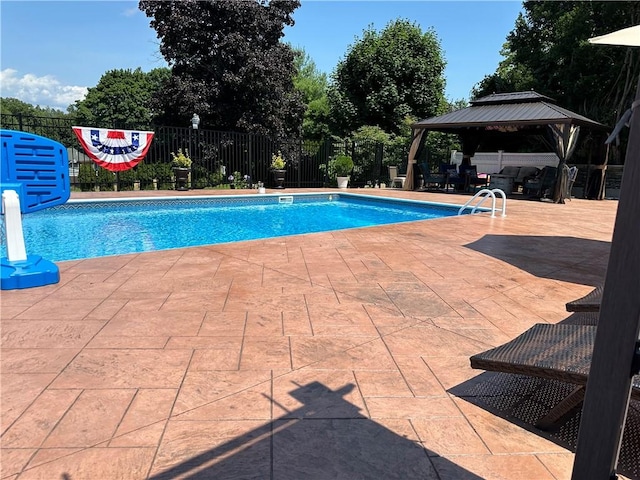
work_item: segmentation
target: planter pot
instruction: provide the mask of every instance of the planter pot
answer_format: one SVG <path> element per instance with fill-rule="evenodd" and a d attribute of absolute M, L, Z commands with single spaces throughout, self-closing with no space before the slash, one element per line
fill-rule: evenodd
<path fill-rule="evenodd" d="M 184 191 L 188 190 L 188 184 L 190 169 L 186 168 L 174 167 L 173 170 L 176 181 L 176 191 Z"/>
<path fill-rule="evenodd" d="M 338 188 L 345 189 L 347 188 L 350 176 L 343 177 L 339 176 L 337 178 Z"/>
<path fill-rule="evenodd" d="M 284 183 L 286 170 L 273 170 L 274 180 L 276 185 L 275 188 L 278 189 L 284 189 Z"/>

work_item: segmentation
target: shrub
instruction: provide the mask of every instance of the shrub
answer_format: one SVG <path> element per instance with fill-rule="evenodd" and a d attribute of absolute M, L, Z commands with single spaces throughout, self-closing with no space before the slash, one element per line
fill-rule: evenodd
<path fill-rule="evenodd" d="M 78 171 L 77 181 L 80 187 L 80 190 L 84 192 L 89 191 L 93 191 L 95 187 L 96 183 L 96 172 L 91 163 L 81 163 L 79 167 L 79 173 Z"/>
<path fill-rule="evenodd" d="M 175 186 L 173 178 L 173 173 L 171 164 L 164 163 L 160 163 L 155 165 L 155 177 L 157 180 L 158 190 L 171 190 L 175 189 Z"/>
<path fill-rule="evenodd" d="M 351 157 L 347 155 L 342 154 L 337 156 L 333 162 L 332 166 L 336 176 L 343 177 L 349 176 L 352 170 L 353 170 L 354 164 Z"/>
<path fill-rule="evenodd" d="M 115 173 L 101 167 L 100 167 L 97 172 L 96 182 L 99 188 L 99 191 L 114 191 Z"/>
<path fill-rule="evenodd" d="M 154 190 L 155 169 L 154 165 L 143 162 L 135 168 L 137 177 L 140 183 L 140 190 Z"/>
<path fill-rule="evenodd" d="M 243 175 L 238 171 L 234 171 L 233 174 L 228 177 L 230 184 L 234 186 L 235 189 L 243 189 L 247 188 L 251 178 L 247 175 Z"/>
<path fill-rule="evenodd" d="M 136 180 L 136 176 L 133 170 L 129 168 L 129 170 L 119 172 L 117 177 L 118 181 L 118 191 L 130 191 L 134 190 L 134 185 Z"/>
<path fill-rule="evenodd" d="M 192 169 L 192 188 L 201 189 L 205 188 L 210 186 L 210 173 L 208 169 L 200 165 L 194 165 Z"/>

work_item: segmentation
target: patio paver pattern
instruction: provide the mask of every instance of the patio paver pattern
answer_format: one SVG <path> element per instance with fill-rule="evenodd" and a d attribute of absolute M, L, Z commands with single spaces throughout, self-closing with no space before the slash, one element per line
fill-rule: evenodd
<path fill-rule="evenodd" d="M 564 304 L 591 291 L 604 278 L 617 202 L 574 200 L 564 205 L 509 199 L 506 219 L 480 215 L 60 263 L 61 282 L 44 287 L 1 292 L 1 377 L 2 479 L 174 479 L 178 478 L 341 479 L 569 479 L 574 454 L 447 391 L 482 374 L 469 368 L 469 356 L 514 338 L 537 322 L 555 323 L 568 316 Z M 371 189 L 356 192 L 463 204 L 467 196 Z"/>

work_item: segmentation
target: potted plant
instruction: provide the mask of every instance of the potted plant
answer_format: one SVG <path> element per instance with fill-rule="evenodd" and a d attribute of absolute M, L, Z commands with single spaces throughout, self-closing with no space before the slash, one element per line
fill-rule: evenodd
<path fill-rule="evenodd" d="M 274 179 L 276 184 L 275 188 L 280 189 L 284 189 L 285 172 L 286 162 L 282 156 L 281 151 L 278 151 L 278 153 L 272 155 L 271 170 L 273 171 Z"/>
<path fill-rule="evenodd" d="M 338 187 L 346 189 L 349 181 L 350 175 L 353 169 L 354 165 L 351 157 L 347 155 L 342 154 L 337 156 L 333 163 L 333 169 L 336 175 Z"/>
<path fill-rule="evenodd" d="M 188 182 L 189 174 L 191 170 L 192 161 L 188 155 L 188 150 L 186 154 L 185 154 L 182 149 L 178 149 L 178 153 L 171 152 L 170 154 L 172 158 L 172 166 L 176 181 L 176 190 L 183 191 L 188 190 L 187 184 Z"/>

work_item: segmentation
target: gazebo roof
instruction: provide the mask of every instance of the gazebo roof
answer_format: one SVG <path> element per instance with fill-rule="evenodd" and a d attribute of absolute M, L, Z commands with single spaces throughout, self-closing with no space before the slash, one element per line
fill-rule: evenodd
<path fill-rule="evenodd" d="M 418 122 L 411 126 L 415 129 L 433 130 L 454 133 L 459 133 L 472 129 L 507 133 L 532 127 L 553 124 L 572 124 L 599 130 L 607 130 L 609 127 L 576 113 L 570 111 L 555 104 L 555 100 L 533 91 L 525 92 L 502 93 L 489 95 L 471 102 L 471 106 L 439 116 L 429 118 Z"/>

